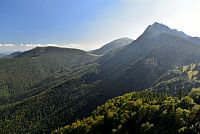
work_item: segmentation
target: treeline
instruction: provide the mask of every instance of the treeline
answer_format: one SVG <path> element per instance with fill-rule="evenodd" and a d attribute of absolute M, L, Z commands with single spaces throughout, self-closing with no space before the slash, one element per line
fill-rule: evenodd
<path fill-rule="evenodd" d="M 149 91 L 135 92 L 126 94 L 122 96 L 117 97 L 108 101 L 103 105 L 98 107 L 88 118 L 82 120 L 78 120 L 74 123 L 66 126 L 55 131 L 52 133 L 80 134 L 107 134 L 114 133 L 118 134 L 147 133 L 167 133 L 171 134 L 184 133 L 196 133 L 200 132 L 200 89 L 193 89 L 189 94 L 181 98 L 174 97 L 161 94 L 157 94 Z"/>

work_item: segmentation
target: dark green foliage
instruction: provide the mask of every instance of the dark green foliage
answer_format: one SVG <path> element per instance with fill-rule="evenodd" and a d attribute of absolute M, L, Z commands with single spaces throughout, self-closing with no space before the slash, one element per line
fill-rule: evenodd
<path fill-rule="evenodd" d="M 73 69 L 73 73 L 67 69 L 57 73 L 53 76 L 52 76 L 41 82 L 41 84 L 38 83 L 36 87 L 27 94 L 26 98 L 18 102 L 2 106 L 0 106 L 0 133 L 29 133 L 27 132 L 36 133 L 41 133 L 48 132 L 75 120 L 75 119 L 80 117 L 87 116 L 95 107 L 97 103 L 93 100 L 99 95 L 91 89 L 96 85 L 97 82 L 92 83 L 90 79 L 93 76 L 97 73 L 95 67 L 96 65 L 91 64 L 87 66 L 81 67 L 77 67 Z M 87 107 L 87 109 L 84 108 Z"/>
<path fill-rule="evenodd" d="M 200 65 L 198 64 L 191 64 L 189 65 L 177 68 L 176 70 L 171 70 L 169 71 L 158 79 L 155 84 L 151 87 L 151 90 L 160 93 L 164 93 L 177 96 L 177 97 L 181 97 L 187 94 L 191 91 L 192 88 L 195 88 L 200 87 L 200 77 L 199 73 L 200 69 Z"/>
<path fill-rule="evenodd" d="M 200 89 L 198 87 L 197 89 L 193 89 L 190 93 L 189 95 L 194 101 L 196 103 L 200 104 Z"/>
<path fill-rule="evenodd" d="M 156 113 L 159 123 L 163 121 L 169 123 L 161 125 L 162 130 L 167 130 L 171 126 L 178 126 L 173 124 L 174 114 L 168 111 L 177 109 L 185 114 L 193 105 L 199 101 L 198 96 L 191 94 L 194 101 L 190 104 L 191 98 L 183 97 L 194 87 L 199 87 L 199 79 L 198 66 L 190 65 L 182 68 L 181 66 L 200 62 L 200 46 L 192 42 L 186 37 L 181 35 L 166 27 L 157 26 L 150 26 L 137 40 L 126 46 L 112 51 L 98 59 L 95 63 L 87 64 L 98 58 L 83 51 L 71 49 L 54 48 L 50 47 L 46 48 L 36 48 L 25 53 L 21 53 L 14 58 L 10 59 L 1 59 L 0 69 L 2 69 L 2 82 L 0 91 L 2 96 L 0 102 L 4 104 L 0 106 L 0 133 L 47 133 L 53 130 L 73 122 L 77 119 L 81 119 L 88 116 L 97 106 L 102 104 L 107 100 L 131 91 L 137 91 L 145 89 L 177 96 L 177 98 L 164 98 L 152 93 L 135 93 L 138 99 L 142 101 L 138 102 L 139 107 L 143 107 L 139 110 L 133 106 L 134 109 L 125 108 L 127 111 L 136 110 L 136 113 L 126 115 L 123 110 L 124 107 L 119 104 L 122 109 L 122 113 L 117 113 L 118 118 L 114 113 L 110 112 L 103 114 L 96 120 L 102 122 L 97 124 L 96 128 L 108 128 L 108 132 L 120 132 L 121 130 L 128 131 L 132 126 L 125 126 L 126 120 L 120 125 L 112 124 L 114 115 L 117 121 L 125 116 L 139 118 L 138 122 L 131 121 L 138 128 L 137 132 L 146 133 L 151 133 L 157 124 L 149 119 L 143 118 L 144 115 L 137 115 L 142 109 L 142 113 L 149 113 L 144 110 L 146 106 L 151 108 L 151 105 L 158 105 L 160 111 L 165 113 L 163 119 Z M 195 121 L 192 127 L 197 130 L 199 123 Z M 185 126 L 178 128 L 183 132 Z M 164 105 L 160 100 L 170 104 Z M 168 74 L 168 70 L 175 70 Z M 109 129 L 113 125 L 115 130 Z M 106 124 L 104 124 L 104 116 L 106 120 Z M 147 95 L 146 99 L 142 94 Z M 170 131 L 177 130 L 177 127 Z M 145 99 L 151 101 L 143 101 Z M 185 120 L 181 122 L 184 124 Z M 85 129 L 84 127 L 78 129 Z"/>
<path fill-rule="evenodd" d="M 175 97 L 171 97 L 146 91 L 129 93 L 122 96 L 117 97 L 108 101 L 103 105 L 98 107 L 88 118 L 82 120 L 78 120 L 74 123 L 66 126 L 55 131 L 52 133 L 81 134 L 92 134 L 96 133 L 101 134 L 118 133 L 122 134 L 143 133 L 167 133 L 171 134 L 184 133 L 195 133 L 199 132 L 200 128 L 199 124 L 200 118 L 200 107 L 199 103 L 195 103 L 193 99 L 190 96 L 199 96 L 200 89 L 196 89 L 191 92 L 190 95 L 179 99 Z"/>
<path fill-rule="evenodd" d="M 95 60 L 98 57 L 90 55 L 85 52 L 81 50 L 61 48 L 49 47 L 45 47 L 47 48 L 36 48 L 32 50 L 23 53 L 19 53 L 16 58 L 8 58 L 0 59 L 0 104 L 3 104 L 7 102 L 13 101 L 17 97 L 19 98 L 31 90 L 35 84 L 39 82 L 48 76 L 58 71 L 62 71 L 65 68 L 73 66 L 78 65 L 84 64 Z"/>

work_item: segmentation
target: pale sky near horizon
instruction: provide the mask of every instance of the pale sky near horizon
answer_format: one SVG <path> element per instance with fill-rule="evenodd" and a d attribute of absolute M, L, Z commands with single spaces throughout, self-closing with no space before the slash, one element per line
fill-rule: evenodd
<path fill-rule="evenodd" d="M 200 0 L 84 0 L 34 0 L 30 1 L 24 0 L 0 0 L 0 44 L 0 51 L 10 51 L 23 50 L 30 47 L 19 45 L 22 44 L 69 44 L 69 47 L 74 47 L 88 50 L 97 48 L 115 39 L 123 37 L 127 37 L 135 39 L 144 31 L 147 26 L 156 22 L 162 23 L 172 28 L 174 28 L 184 32 L 189 35 L 200 37 Z M 4 45 L 7 44 L 16 44 L 18 47 L 10 45 Z"/>

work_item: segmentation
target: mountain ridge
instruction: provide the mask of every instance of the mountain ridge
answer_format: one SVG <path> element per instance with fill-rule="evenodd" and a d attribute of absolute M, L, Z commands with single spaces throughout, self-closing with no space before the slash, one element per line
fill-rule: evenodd
<path fill-rule="evenodd" d="M 10 101 L 14 100 L 15 96 L 20 96 L 25 92 L 26 92 L 32 89 L 29 88 L 33 88 L 34 84 L 36 84 L 40 81 L 44 79 L 48 76 L 56 72 L 72 66 L 84 64 L 88 64 L 87 63 L 97 59 L 98 58 L 97 56 L 93 56 L 84 51 L 75 49 L 70 49 L 51 47 L 47 47 L 43 48 L 37 48 L 11 56 L 12 57 L 2 58 L 0 61 L 0 70 L 1 74 L 0 81 L 0 104 L 4 103 L 6 101 Z"/>
<path fill-rule="evenodd" d="M 180 32 L 180 37 L 174 34 L 174 32 L 171 28 L 171 31 L 163 32 L 163 29 L 155 33 L 162 32 L 152 38 L 150 32 L 146 30 L 143 34 L 130 44 L 111 51 L 91 63 L 92 65 L 87 64 L 77 68 L 73 67 L 68 70 L 63 69 L 53 74 L 48 78 L 37 85 L 33 92 L 26 99 L 22 100 L 18 103 L 13 103 L 10 107 L 0 108 L 2 115 L 0 115 L 0 124 L 2 124 L 2 128 L 0 131 L 4 129 L 24 133 L 29 132 L 31 126 L 31 131 L 38 133 L 48 132 L 59 127 L 64 126 L 74 121 L 78 118 L 83 118 L 88 116 L 97 106 L 102 104 L 109 99 L 123 94 L 128 92 L 145 90 L 152 87 L 155 92 L 165 88 L 162 86 L 172 87 L 172 91 L 176 89 L 171 83 L 179 85 L 180 82 L 190 83 L 185 74 L 183 75 L 183 79 L 176 79 L 183 74 L 178 72 L 169 76 L 163 77 L 169 71 L 189 64 L 200 63 L 200 46 L 193 42 L 188 38 L 183 38 Z M 197 72 L 188 72 L 190 77 Z M 192 82 L 187 90 L 190 91 L 193 84 Z M 24 122 L 26 122 L 26 127 L 22 128 Z M 14 111 L 7 116 L 8 111 Z M 31 113 L 31 111 L 35 111 L 37 109 L 37 113 Z M 163 84 L 161 80 L 167 80 Z M 17 121 L 20 125 L 14 125 Z M 180 89 L 183 86 L 179 86 Z"/>
<path fill-rule="evenodd" d="M 127 45 L 134 41 L 135 40 L 125 37 L 124 38 L 120 38 L 110 42 L 106 44 L 100 48 L 92 51 L 90 53 L 98 55 L 104 55 L 115 49 L 126 46 Z"/>

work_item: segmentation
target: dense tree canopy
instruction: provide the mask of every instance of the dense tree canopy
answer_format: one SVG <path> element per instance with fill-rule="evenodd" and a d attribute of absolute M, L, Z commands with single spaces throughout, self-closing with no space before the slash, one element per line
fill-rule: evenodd
<path fill-rule="evenodd" d="M 35 84 L 37 84 L 47 77 L 55 73 L 56 72 L 61 71 L 66 68 L 83 64 L 93 61 L 97 58 L 97 56 L 93 56 L 81 50 L 73 49 L 62 48 L 50 47 L 37 47 L 39 48 L 32 49 L 32 50 L 21 53 L 15 57 L 9 57 L 0 59 L 0 105 L 3 104 L 10 102 L 14 102 L 17 100 L 24 98 L 24 96 L 34 88 Z"/>
<path fill-rule="evenodd" d="M 172 134 L 181 133 L 198 133 L 200 130 L 200 89 L 193 89 L 188 95 L 181 98 L 173 97 L 160 94 L 153 93 L 148 91 L 138 92 L 129 93 L 122 96 L 117 97 L 108 101 L 103 105 L 98 107 L 92 114 L 91 116 L 87 118 L 82 120 L 78 120 L 74 123 L 66 126 L 55 131 L 52 133 L 80 134 L 91 134 L 96 133 L 100 134 L 115 133 L 124 133 L 128 134 L 137 133 L 168 133 Z"/>

